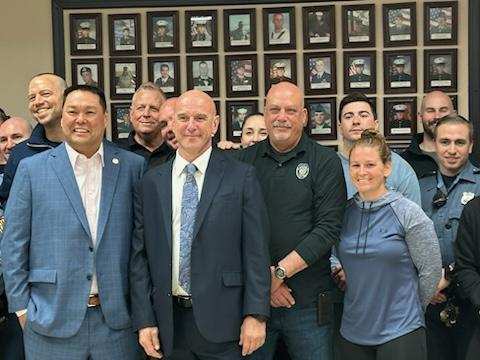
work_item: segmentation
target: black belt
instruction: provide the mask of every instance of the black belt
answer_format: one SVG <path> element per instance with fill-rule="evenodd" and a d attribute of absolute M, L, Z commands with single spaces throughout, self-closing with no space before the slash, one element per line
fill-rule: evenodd
<path fill-rule="evenodd" d="M 173 300 L 175 304 L 182 308 L 184 308 L 188 309 L 192 308 L 192 301 L 191 297 L 177 296 L 173 296 Z"/>

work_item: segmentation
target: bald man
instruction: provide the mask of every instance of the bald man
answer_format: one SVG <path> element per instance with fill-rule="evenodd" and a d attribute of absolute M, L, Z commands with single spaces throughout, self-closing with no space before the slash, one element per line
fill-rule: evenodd
<path fill-rule="evenodd" d="M 253 167 L 232 159 L 217 149 L 212 150 L 212 139 L 218 128 L 219 119 L 212 99 L 201 91 L 191 90 L 179 97 L 175 105 L 172 128 L 178 143 L 178 149 L 173 159 L 147 173 L 139 185 L 135 198 L 135 228 L 130 265 L 130 278 L 134 327 L 139 330 L 139 342 L 149 356 L 160 358 L 164 354 L 171 359 L 185 360 L 194 359 L 240 359 L 258 349 L 265 342 L 266 324 L 269 312 L 270 277 L 267 244 L 267 215 L 260 187 Z"/>
<path fill-rule="evenodd" d="M 30 137 L 26 140 L 18 144 L 11 153 L 5 168 L 4 178 L 0 190 L 0 200 L 3 202 L 7 200 L 9 195 L 11 185 L 19 163 L 22 159 L 53 148 L 59 145 L 64 140 L 64 135 L 60 125 L 63 103 L 63 93 L 66 87 L 66 83 L 64 79 L 54 74 L 48 73 L 43 73 L 34 76 L 30 81 L 28 87 L 27 96 L 28 108 L 33 118 L 37 123 Z"/>
<path fill-rule="evenodd" d="M 409 148 L 400 155 L 411 165 L 419 179 L 433 174 L 438 169 L 437 158 L 435 151 L 434 129 L 439 119 L 450 114 L 455 113 L 451 99 L 447 94 L 441 91 L 432 91 L 424 96 L 418 116 L 418 120 L 421 120 L 424 132 L 413 135 Z M 476 167 L 480 166 L 480 161 L 472 153 L 469 159 Z"/>
<path fill-rule="evenodd" d="M 11 117 L 2 124 L 0 126 L 0 150 L 4 155 L 6 160 L 8 160 L 12 149 L 19 143 L 25 140 L 30 137 L 32 130 L 31 125 L 24 119 L 20 117 Z"/>
<path fill-rule="evenodd" d="M 259 359 L 272 359 L 278 338 L 282 337 L 287 345 L 290 357 L 295 360 L 316 359 L 331 360 L 331 322 L 332 310 L 330 290 L 334 287 L 331 277 L 329 260 L 331 247 L 338 242 L 346 200 L 345 185 L 341 163 L 335 152 L 318 144 L 307 136 L 303 130 L 307 123 L 307 112 L 304 106 L 303 93 L 297 86 L 288 82 L 281 82 L 272 86 L 267 95 L 264 115 L 268 139 L 246 149 L 233 152 L 233 156 L 255 166 L 260 180 L 270 219 L 271 307 L 272 313 L 265 345 L 252 356 Z M 318 311 L 327 316 L 318 318 Z"/>
<path fill-rule="evenodd" d="M 172 121 L 174 117 L 175 104 L 176 104 L 178 97 L 173 97 L 175 98 L 170 98 L 165 101 L 160 109 L 160 119 L 162 126 L 161 133 L 163 138 L 171 149 L 176 150 L 178 147 L 178 143 L 175 137 L 175 135 L 172 129 Z"/>

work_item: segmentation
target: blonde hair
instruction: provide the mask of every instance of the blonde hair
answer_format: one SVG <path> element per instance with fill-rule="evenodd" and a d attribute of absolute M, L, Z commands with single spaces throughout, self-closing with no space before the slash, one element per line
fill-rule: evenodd
<path fill-rule="evenodd" d="M 378 152 L 383 164 L 391 162 L 391 151 L 386 142 L 384 137 L 381 133 L 376 130 L 367 129 L 362 132 L 361 136 L 353 145 L 350 151 L 349 155 L 349 159 L 354 148 L 361 146 L 373 147 L 378 149 Z"/>

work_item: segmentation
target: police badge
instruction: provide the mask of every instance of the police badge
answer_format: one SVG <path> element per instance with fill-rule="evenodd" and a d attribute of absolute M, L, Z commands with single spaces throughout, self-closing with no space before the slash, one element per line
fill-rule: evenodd
<path fill-rule="evenodd" d="M 306 178 L 308 176 L 309 172 L 309 165 L 306 163 L 299 163 L 296 168 L 296 174 L 297 178 L 301 180 Z"/>
<path fill-rule="evenodd" d="M 475 194 L 471 192 L 463 192 L 461 200 L 461 204 L 464 205 L 465 205 L 471 200 L 475 197 Z"/>

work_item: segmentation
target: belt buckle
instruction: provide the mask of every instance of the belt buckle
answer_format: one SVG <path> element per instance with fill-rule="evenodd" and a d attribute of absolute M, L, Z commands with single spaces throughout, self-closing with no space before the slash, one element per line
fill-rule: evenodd
<path fill-rule="evenodd" d="M 192 301 L 191 297 L 179 296 L 177 296 L 176 299 L 177 299 L 177 303 L 180 307 L 185 308 L 192 308 Z"/>

